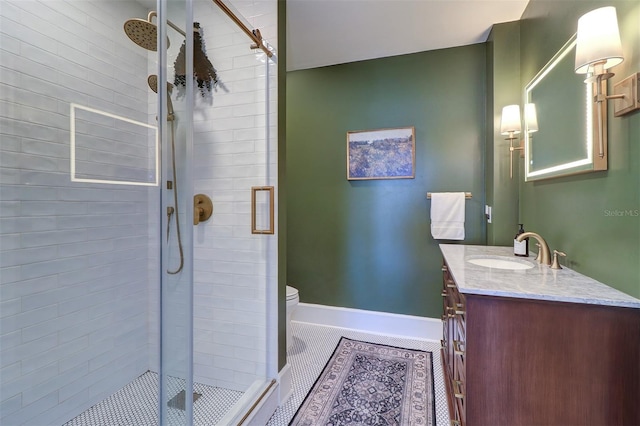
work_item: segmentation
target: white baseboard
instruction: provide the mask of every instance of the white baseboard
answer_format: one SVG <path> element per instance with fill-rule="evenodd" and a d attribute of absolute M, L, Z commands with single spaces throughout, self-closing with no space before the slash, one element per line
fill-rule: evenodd
<path fill-rule="evenodd" d="M 442 337 L 442 321 L 439 319 L 356 309 L 303 303 L 299 303 L 292 316 L 292 321 L 296 321 L 321 325 L 345 328 L 371 333 L 425 340 L 439 341 Z"/>
<path fill-rule="evenodd" d="M 293 393 L 293 386 L 292 371 L 291 364 L 287 363 L 282 369 L 279 373 L 279 404 L 281 405 L 285 403 L 289 399 Z"/>

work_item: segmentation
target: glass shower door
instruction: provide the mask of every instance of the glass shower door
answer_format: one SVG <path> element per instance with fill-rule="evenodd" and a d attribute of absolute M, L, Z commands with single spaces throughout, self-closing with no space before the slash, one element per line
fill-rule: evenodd
<path fill-rule="evenodd" d="M 194 107 L 193 176 L 195 192 L 209 194 L 215 207 L 212 219 L 194 229 L 194 378 L 197 388 L 204 385 L 224 394 L 226 402 L 217 407 L 230 406 L 217 424 L 238 424 L 277 372 L 270 371 L 269 325 L 273 323 L 268 306 L 275 298 L 277 270 L 275 266 L 277 236 L 267 232 L 276 213 L 271 214 L 272 204 L 269 190 L 252 190 L 276 185 L 276 141 L 272 113 L 275 109 L 274 84 L 275 73 L 266 73 L 269 66 L 273 72 L 274 62 L 260 49 L 252 48 L 255 44 L 238 22 L 243 23 L 251 31 L 259 22 L 264 38 L 269 39 L 269 29 L 267 16 L 272 2 L 224 2 L 234 17 L 212 0 L 193 0 L 193 20 L 199 23 L 207 55 L 216 71 L 218 83 L 212 91 L 204 94 L 195 87 Z M 199 400 L 194 407 L 196 421 L 206 408 Z M 249 417 L 244 424 L 259 424 Z"/>
<path fill-rule="evenodd" d="M 274 107 L 275 63 L 261 50 L 251 49 L 251 38 L 212 0 L 161 0 L 159 8 L 160 38 L 159 63 L 160 125 L 162 140 L 161 225 L 160 314 L 160 369 L 161 385 L 160 408 L 162 424 L 238 424 L 260 396 L 275 373 L 274 348 L 269 349 L 269 326 L 274 326 L 275 308 L 269 311 L 269 302 L 275 306 L 277 240 L 274 234 L 274 203 L 277 166 Z M 209 196 L 213 204 L 213 214 L 210 219 L 195 225 L 194 197 L 197 193 Z"/>

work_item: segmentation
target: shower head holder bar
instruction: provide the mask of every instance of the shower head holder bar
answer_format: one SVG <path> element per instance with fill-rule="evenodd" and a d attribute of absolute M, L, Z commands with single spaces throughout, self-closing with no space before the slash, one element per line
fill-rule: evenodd
<path fill-rule="evenodd" d="M 156 51 L 154 39 L 157 33 L 156 25 L 152 21 L 154 17 L 157 19 L 157 11 L 149 11 L 147 20 L 136 18 L 130 19 L 125 22 L 124 27 L 126 33 L 135 43 L 149 50 Z M 222 0 L 212 0 L 254 43 L 249 47 L 252 49 L 261 49 L 269 58 L 273 58 L 273 52 L 265 45 L 259 29 L 249 29 L 233 12 Z M 186 32 L 168 19 L 166 24 L 186 38 Z M 199 32 L 199 24 L 194 23 L 193 32 Z"/>
<path fill-rule="evenodd" d="M 231 10 L 227 5 L 220 0 L 212 0 L 241 30 L 255 42 L 249 47 L 252 49 L 261 49 L 269 57 L 273 57 L 273 52 L 268 49 L 264 44 L 261 33 L 259 29 L 250 30 Z M 176 31 L 186 37 L 186 32 L 169 20 L 167 20 L 167 24 Z M 148 15 L 148 22 L 152 22 L 153 17 L 157 17 L 157 11 L 151 11 Z M 198 27 L 194 26 L 193 31 L 198 32 Z"/>
<path fill-rule="evenodd" d="M 186 37 L 186 32 L 176 25 L 169 20 L 167 20 L 167 25 L 168 25 L 183 36 Z M 155 17 L 157 18 L 157 12 L 155 11 L 150 11 L 147 19 L 150 23 L 152 22 L 152 18 Z M 193 30 L 194 32 L 198 32 L 198 28 L 194 27 Z"/>
<path fill-rule="evenodd" d="M 259 29 L 250 30 L 233 12 L 222 0 L 211 0 L 255 43 L 249 47 L 252 49 L 261 49 L 269 58 L 273 57 L 273 52 L 269 50 L 267 46 L 264 43 L 261 35 Z"/>

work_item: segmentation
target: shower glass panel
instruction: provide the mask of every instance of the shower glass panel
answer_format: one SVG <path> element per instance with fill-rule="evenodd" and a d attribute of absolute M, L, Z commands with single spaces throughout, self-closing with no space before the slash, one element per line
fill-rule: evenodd
<path fill-rule="evenodd" d="M 269 289 L 276 289 L 276 271 L 274 265 L 276 257 L 276 238 L 272 235 L 251 234 L 252 207 L 251 202 L 252 187 L 275 185 L 276 167 L 275 138 L 270 138 L 269 87 L 275 88 L 275 72 L 267 79 L 267 68 L 275 69 L 275 62 L 268 59 L 263 51 L 251 48 L 252 40 L 211 0 L 195 0 L 193 4 L 193 21 L 199 23 L 205 52 L 215 70 L 216 85 L 211 92 L 195 87 L 193 102 L 193 178 L 194 192 L 209 195 L 213 202 L 213 214 L 210 220 L 193 228 L 194 354 L 193 373 L 196 386 L 203 385 L 213 388 L 225 405 L 234 400 L 219 424 L 237 424 L 249 407 L 260 395 L 275 372 L 268 369 L 270 352 L 267 329 L 272 322 L 268 316 Z M 261 16 L 264 23 L 270 3 L 263 3 L 257 8 L 254 2 L 236 3 L 248 9 L 236 9 L 233 2 L 224 2 L 249 29 L 254 26 L 242 16 Z M 206 414 L 207 407 L 197 401 L 193 406 L 196 421 Z M 269 209 L 269 205 L 253 206 L 259 214 Z"/>
<path fill-rule="evenodd" d="M 158 351 L 151 338 L 156 333 L 149 320 L 158 310 L 148 297 L 159 282 L 160 205 L 159 201 L 160 153 L 155 110 L 149 109 L 150 90 L 146 80 L 150 66 L 155 70 L 156 57 L 130 41 L 123 31 L 123 22 L 133 17 L 146 18 L 148 9 L 136 1 L 25 1 L 3 0 L 0 6 L 0 268 L 0 425 L 62 425 L 144 375 L 151 390 L 136 390 L 135 396 L 150 403 L 151 422 L 157 421 L 157 370 L 153 361 Z M 110 424 L 108 414 L 102 424 Z"/>
<path fill-rule="evenodd" d="M 179 68 L 187 76 L 193 75 L 192 45 L 193 41 L 192 20 L 185 0 L 164 0 L 159 3 L 159 37 L 158 96 L 159 115 L 165 118 L 161 124 L 163 155 L 162 167 L 165 178 L 161 190 L 161 211 L 166 212 L 163 216 L 162 263 L 160 274 L 160 415 L 161 425 L 189 425 L 193 416 L 193 398 L 201 394 L 193 394 L 192 354 L 193 306 L 193 284 L 192 239 L 194 223 L 193 209 L 192 158 L 192 131 L 193 79 L 185 78 L 180 86 L 175 85 L 175 68 Z M 184 53 L 178 60 L 179 52 Z"/>
<path fill-rule="evenodd" d="M 213 1 L 162 0 L 159 4 L 158 16 L 160 40 L 158 76 L 158 116 L 167 117 L 159 123 L 162 143 L 162 180 L 160 189 L 162 220 L 160 290 L 160 415 L 163 424 L 237 424 L 269 384 L 267 378 L 275 375 L 275 346 L 268 350 L 268 326 L 276 327 L 267 310 L 269 299 L 275 306 L 275 279 L 276 239 L 271 235 L 251 234 L 252 213 L 259 219 L 275 215 L 273 203 L 251 204 L 252 187 L 275 186 L 276 164 L 274 130 L 269 123 L 276 123 L 269 104 L 276 80 L 274 60 L 268 60 L 264 52 L 250 48 L 251 40 Z M 194 194 L 212 199 L 213 215 L 203 222 L 194 213 Z M 229 3 L 228 7 L 250 28 L 240 12 Z M 268 370 L 271 357 L 273 371 Z"/>
<path fill-rule="evenodd" d="M 0 425 L 76 425 L 103 424 L 142 425 L 238 424 L 276 375 L 276 237 L 271 234 L 251 234 L 252 212 L 262 225 L 274 207 L 266 201 L 251 205 L 252 187 L 276 187 L 275 64 L 260 50 L 250 49 L 252 42 L 212 0 L 30 0 L 0 0 Z M 228 4 L 250 29 L 259 25 L 265 38 L 276 33 L 276 0 Z M 206 194 L 213 201 L 213 215 L 195 226 L 193 201 L 196 194 Z M 216 83 L 209 92 L 204 76 L 214 68 Z M 193 22 L 198 23 L 203 45 L 194 44 Z M 201 50 L 193 80 L 194 47 Z M 161 46 L 158 51 L 149 50 L 159 38 Z M 126 22 L 133 19 L 132 29 L 123 31 Z"/>

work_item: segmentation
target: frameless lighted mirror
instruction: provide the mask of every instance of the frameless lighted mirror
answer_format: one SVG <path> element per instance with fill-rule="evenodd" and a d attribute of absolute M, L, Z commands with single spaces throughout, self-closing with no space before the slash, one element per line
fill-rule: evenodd
<path fill-rule="evenodd" d="M 575 34 L 537 74 L 525 88 L 524 95 L 524 103 L 534 103 L 537 114 L 537 131 L 529 132 L 529 124 L 525 116 L 525 182 L 593 171 L 606 170 L 607 166 L 605 138 L 604 156 L 600 156 L 598 147 L 594 145 L 594 133 L 598 131 L 594 118 L 593 98 L 594 84 L 585 84 L 585 74 L 576 74 L 574 68 L 576 37 Z"/>

